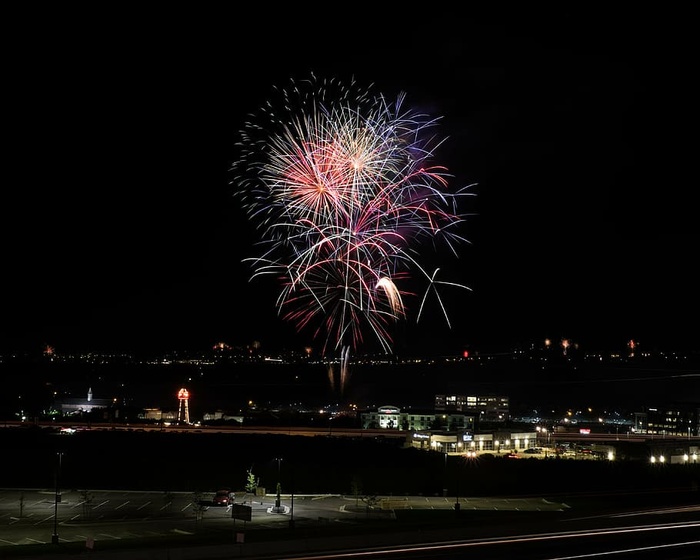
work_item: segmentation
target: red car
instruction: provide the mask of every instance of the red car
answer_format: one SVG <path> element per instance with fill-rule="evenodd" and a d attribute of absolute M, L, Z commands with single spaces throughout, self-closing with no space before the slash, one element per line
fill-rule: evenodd
<path fill-rule="evenodd" d="M 212 500 L 214 506 L 228 506 L 232 502 L 232 498 L 231 493 L 229 489 L 219 489 L 215 494 Z"/>

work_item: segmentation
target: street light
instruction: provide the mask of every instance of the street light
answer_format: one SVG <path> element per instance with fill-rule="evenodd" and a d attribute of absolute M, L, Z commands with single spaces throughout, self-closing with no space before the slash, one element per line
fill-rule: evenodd
<path fill-rule="evenodd" d="M 290 484 L 291 496 L 290 517 L 289 526 L 292 530 L 295 526 L 294 517 L 294 470 L 291 464 L 290 466 L 291 478 Z"/>
<path fill-rule="evenodd" d="M 459 486 L 460 470 L 458 465 L 456 472 L 456 501 L 454 505 L 455 512 L 459 512 L 461 507 L 459 500 Z M 446 467 L 447 470 L 447 452 L 445 455 Z"/>
<path fill-rule="evenodd" d="M 54 529 L 52 537 L 52 544 L 59 544 L 59 537 L 57 531 L 57 510 L 59 501 L 61 501 L 61 497 L 59 487 L 60 472 L 61 468 L 62 458 L 63 452 L 58 451 L 57 454 L 57 464 L 55 474 L 55 490 L 54 513 Z"/>
<path fill-rule="evenodd" d="M 550 441 L 551 431 L 547 427 L 541 426 L 537 426 L 536 429 L 538 433 L 537 438 L 537 446 L 543 445 L 550 448 Z"/>
<path fill-rule="evenodd" d="M 448 491 L 447 484 L 447 465 L 448 457 L 447 444 L 445 444 L 443 454 L 444 452 L 444 458 L 443 481 L 443 496 L 447 496 Z"/>
<path fill-rule="evenodd" d="M 281 475 L 281 464 L 282 458 L 278 457 L 276 459 L 278 467 L 278 472 L 276 492 L 276 496 L 275 505 L 273 510 L 275 513 L 279 513 L 282 511 L 281 504 L 281 481 L 280 483 L 281 478 L 280 473 Z"/>

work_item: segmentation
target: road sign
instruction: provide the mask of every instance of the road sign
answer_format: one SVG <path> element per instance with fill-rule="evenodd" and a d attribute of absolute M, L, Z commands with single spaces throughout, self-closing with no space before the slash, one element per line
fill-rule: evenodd
<path fill-rule="evenodd" d="M 241 520 L 246 521 L 251 521 L 252 517 L 252 507 L 246 505 L 233 503 L 231 506 L 232 514 L 232 518 Z"/>

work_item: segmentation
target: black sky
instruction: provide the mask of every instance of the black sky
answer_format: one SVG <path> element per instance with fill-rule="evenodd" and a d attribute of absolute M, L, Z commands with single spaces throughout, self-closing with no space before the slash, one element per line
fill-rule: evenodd
<path fill-rule="evenodd" d="M 258 340 L 266 347 L 300 348 L 314 342 L 277 317 L 275 286 L 249 281 L 242 259 L 254 254 L 255 233 L 233 197 L 230 170 L 245 117 L 267 101 L 272 88 L 310 75 L 356 81 L 392 97 L 406 91 L 408 103 L 442 117 L 438 132 L 448 138 L 440 156 L 453 175 L 452 188 L 476 183 L 465 233 L 470 240 L 458 263 L 445 266 L 473 291 L 448 297 L 452 330 L 440 322 L 407 326 L 396 347 L 452 352 L 471 347 L 567 337 L 590 347 L 601 344 L 621 347 L 631 338 L 650 345 L 693 345 L 697 339 L 697 222 L 694 210 L 695 172 L 690 172 L 695 101 L 689 14 L 529 8 L 514 11 L 430 6 L 420 12 L 379 14 L 358 8 L 344 14 L 263 6 L 248 11 L 204 9 L 120 11 L 55 8 L 6 14 L 4 186 L 2 190 L 3 296 L 0 312 L 0 349 L 55 347 L 60 351 L 205 348 L 220 340 L 239 346 Z"/>

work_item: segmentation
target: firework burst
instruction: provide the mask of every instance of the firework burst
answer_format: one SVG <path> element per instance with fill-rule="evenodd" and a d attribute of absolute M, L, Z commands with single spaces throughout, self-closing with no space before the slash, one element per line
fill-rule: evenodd
<path fill-rule="evenodd" d="M 456 256 L 458 246 L 466 241 L 457 230 L 465 215 L 458 214 L 458 198 L 469 194 L 468 187 L 449 193 L 447 169 L 430 163 L 440 142 L 431 132 L 439 120 L 403 108 L 405 94 L 390 103 L 382 96 L 331 80 L 320 82 L 314 78 L 279 90 L 280 103 L 269 102 L 241 131 L 240 157 L 234 165 L 236 193 L 259 232 L 260 256 L 246 259 L 252 266 L 252 279 L 266 274 L 279 278 L 281 289 L 276 303 L 283 318 L 323 339 L 323 351 L 356 349 L 370 332 L 387 353 L 392 350 L 391 324 L 407 317 L 406 299 L 418 295 L 408 288 L 409 279 L 422 278 L 427 285 L 416 315 L 419 321 L 428 293 L 434 293 L 449 324 L 437 287 L 447 285 L 469 289 L 458 283 L 437 281 L 437 270 L 429 272 L 420 263 L 420 250 L 426 243 L 443 246 Z"/>

